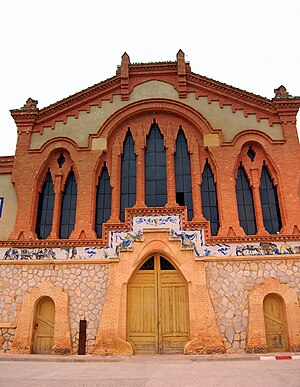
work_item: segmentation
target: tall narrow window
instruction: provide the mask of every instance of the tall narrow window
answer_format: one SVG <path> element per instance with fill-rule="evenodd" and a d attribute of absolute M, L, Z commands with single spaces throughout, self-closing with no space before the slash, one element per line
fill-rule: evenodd
<path fill-rule="evenodd" d="M 190 168 L 190 158 L 188 152 L 187 143 L 182 129 L 180 129 L 177 138 L 176 143 L 175 166 L 176 188 L 176 201 L 178 205 L 187 206 L 188 221 L 193 218 L 192 195 L 191 177 Z"/>
<path fill-rule="evenodd" d="M 72 170 L 69 175 L 65 186 L 65 190 L 62 197 L 60 227 L 59 237 L 62 239 L 68 239 L 75 226 L 76 211 L 77 195 L 77 185 L 75 176 Z"/>
<path fill-rule="evenodd" d="M 147 206 L 152 207 L 161 207 L 165 205 L 167 201 L 166 167 L 166 157 L 162 135 L 157 124 L 152 123 L 149 136 L 147 140 L 147 147 L 145 153 L 145 201 Z"/>
<path fill-rule="evenodd" d="M 43 185 L 42 190 L 39 194 L 39 198 L 37 218 L 36 227 L 36 233 L 39 239 L 46 239 L 50 234 L 52 229 L 52 225 L 54 204 L 54 190 L 53 183 L 50 171 L 49 170 L 46 179 Z"/>
<path fill-rule="evenodd" d="M 239 166 L 238 173 L 236 183 L 236 191 L 238 210 L 239 217 L 239 221 L 241 226 L 244 230 L 246 235 L 252 235 L 256 234 L 256 223 L 254 209 L 252 191 L 242 165 Z"/>
<path fill-rule="evenodd" d="M 266 230 L 271 234 L 275 234 L 281 230 L 282 224 L 276 186 L 274 186 L 273 182 L 266 166 L 264 165 L 262 169 L 261 179 L 260 184 L 260 194 L 263 216 L 264 225 Z"/>
<path fill-rule="evenodd" d="M 95 229 L 96 233 L 99 238 L 102 238 L 102 224 L 106 222 L 109 218 L 111 214 L 111 191 L 110 180 L 106 166 L 104 166 L 98 182 L 96 197 L 96 208 Z"/>
<path fill-rule="evenodd" d="M 218 232 L 219 228 L 219 218 L 217 197 L 216 186 L 213 174 L 208 162 L 207 160 L 202 175 L 201 193 L 202 199 L 202 207 L 203 215 L 206 219 L 210 221 L 211 235 L 215 236 Z"/>
<path fill-rule="evenodd" d="M 120 220 L 123 221 L 125 220 L 125 208 L 131 208 L 135 204 L 136 198 L 136 157 L 134 151 L 134 142 L 130 131 L 128 131 L 125 140 L 124 144 L 122 161 L 121 174 L 121 184 L 120 207 Z"/>

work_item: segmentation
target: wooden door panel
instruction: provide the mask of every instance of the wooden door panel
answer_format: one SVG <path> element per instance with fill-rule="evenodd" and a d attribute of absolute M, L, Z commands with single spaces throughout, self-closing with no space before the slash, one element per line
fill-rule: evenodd
<path fill-rule="evenodd" d="M 141 271 L 136 274 L 134 281 L 129 286 L 128 293 L 128 310 L 129 340 L 134 347 L 135 353 L 156 353 L 157 341 L 156 316 L 157 314 L 156 309 L 156 301 L 155 276 L 153 271 Z"/>
<path fill-rule="evenodd" d="M 39 354 L 47 354 L 51 353 L 53 345 L 54 332 L 55 310 L 54 302 L 49 298 L 40 301 L 37 308 L 35 323 L 35 330 L 34 341 L 33 352 Z"/>
<path fill-rule="evenodd" d="M 264 302 L 264 311 L 265 327 L 267 347 L 269 352 L 288 351 L 288 344 L 286 328 L 286 320 L 284 311 L 284 307 L 283 303 L 281 299 L 275 295 L 267 296 Z"/>

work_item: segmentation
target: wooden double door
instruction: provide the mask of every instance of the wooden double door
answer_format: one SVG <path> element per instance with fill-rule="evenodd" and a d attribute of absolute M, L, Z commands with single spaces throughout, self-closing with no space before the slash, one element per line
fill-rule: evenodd
<path fill-rule="evenodd" d="M 128 309 L 127 326 L 128 340 L 132 343 L 135 354 L 172 353 L 181 353 L 185 344 L 189 339 L 188 296 L 188 292 L 187 285 L 181 274 L 176 269 L 167 259 L 156 253 L 146 261 L 135 274 L 128 287 Z"/>

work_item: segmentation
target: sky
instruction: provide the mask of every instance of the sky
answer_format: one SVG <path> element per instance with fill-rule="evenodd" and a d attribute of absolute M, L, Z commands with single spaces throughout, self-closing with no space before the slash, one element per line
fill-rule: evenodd
<path fill-rule="evenodd" d="M 14 155 L 17 135 L 15 123 L 10 115 L 10 110 L 22 107 L 29 97 L 37 100 L 40 109 L 95 84 L 115 75 L 123 53 L 127 52 L 132 63 L 140 62 L 175 61 L 178 50 L 183 50 L 193 72 L 271 99 L 274 95 L 274 89 L 283 84 L 291 95 L 300 96 L 300 0 L 294 0 L 225 0 L 152 0 L 147 2 L 132 0 L 9 0 L 1 3 L 0 10 L 0 156 Z M 300 117 L 298 112 L 298 133 Z"/>

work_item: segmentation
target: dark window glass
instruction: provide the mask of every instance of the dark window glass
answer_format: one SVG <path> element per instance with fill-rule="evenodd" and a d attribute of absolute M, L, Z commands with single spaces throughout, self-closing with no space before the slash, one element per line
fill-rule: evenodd
<path fill-rule="evenodd" d="M 190 164 L 190 158 L 188 152 L 187 143 L 182 129 L 180 129 L 177 138 L 176 143 L 175 166 L 176 190 L 176 200 L 177 204 L 187 206 L 188 221 L 189 220 L 193 219 L 192 193 L 191 179 Z"/>
<path fill-rule="evenodd" d="M 154 258 L 153 256 L 147 260 L 141 267 L 140 270 L 154 270 Z"/>
<path fill-rule="evenodd" d="M 160 257 L 160 269 L 163 270 L 176 270 L 174 266 L 166 259 L 164 257 Z"/>
<path fill-rule="evenodd" d="M 264 165 L 262 169 L 261 179 L 260 184 L 260 196 L 262 208 L 264 224 L 266 230 L 271 234 L 275 234 L 281 230 L 282 224 L 279 205 L 277 191 L 276 187 L 273 183 L 270 175 L 265 165 Z"/>
<path fill-rule="evenodd" d="M 39 193 L 39 198 L 37 218 L 36 227 L 36 233 L 39 239 L 46 239 L 50 235 L 52 228 L 53 213 L 54 203 L 54 190 L 53 183 L 50 171 L 48 171 L 47 177 L 43 185 L 41 193 Z"/>
<path fill-rule="evenodd" d="M 247 178 L 244 170 L 242 166 L 239 166 L 236 184 L 236 191 L 237 203 L 238 207 L 239 221 L 241 226 L 244 230 L 247 235 L 252 235 L 256 234 L 256 225 L 254 209 L 252 191 Z"/>
<path fill-rule="evenodd" d="M 147 140 L 147 147 L 145 153 L 145 201 L 147 206 L 152 207 L 161 207 L 165 205 L 167 201 L 166 165 L 166 156 L 163 142 L 163 138 L 157 125 L 152 123 L 149 136 Z"/>
<path fill-rule="evenodd" d="M 121 172 L 121 185 L 120 208 L 120 220 L 123 222 L 125 219 L 125 208 L 130 208 L 134 206 L 136 199 L 136 157 L 134 151 L 134 144 L 132 136 L 129 130 L 125 138 L 122 161 Z"/>
<path fill-rule="evenodd" d="M 62 167 L 65 162 L 65 158 L 63 154 L 61 154 L 58 159 L 57 162 L 59 166 L 59 168 L 63 168 Z"/>
<path fill-rule="evenodd" d="M 106 222 L 109 218 L 111 214 L 111 191 L 110 180 L 106 166 L 104 166 L 98 182 L 96 197 L 96 209 L 95 226 L 95 230 L 98 238 L 102 238 L 102 224 Z"/>
<path fill-rule="evenodd" d="M 202 175 L 201 193 L 202 201 L 202 209 L 203 215 L 206 219 L 210 221 L 211 235 L 215 236 L 218 232 L 219 228 L 219 220 L 218 207 L 216 186 L 214 181 L 214 177 L 211 169 L 207 160 Z"/>
<path fill-rule="evenodd" d="M 255 158 L 256 154 L 254 150 L 250 147 L 249 148 L 247 154 L 247 155 L 250 159 L 252 163 L 253 162 Z"/>
<path fill-rule="evenodd" d="M 60 224 L 60 228 L 59 237 L 62 239 L 68 239 L 75 226 L 76 211 L 77 195 L 77 185 L 75 176 L 73 171 L 71 171 L 68 178 L 65 186 L 65 190 L 62 197 L 61 213 Z"/>

